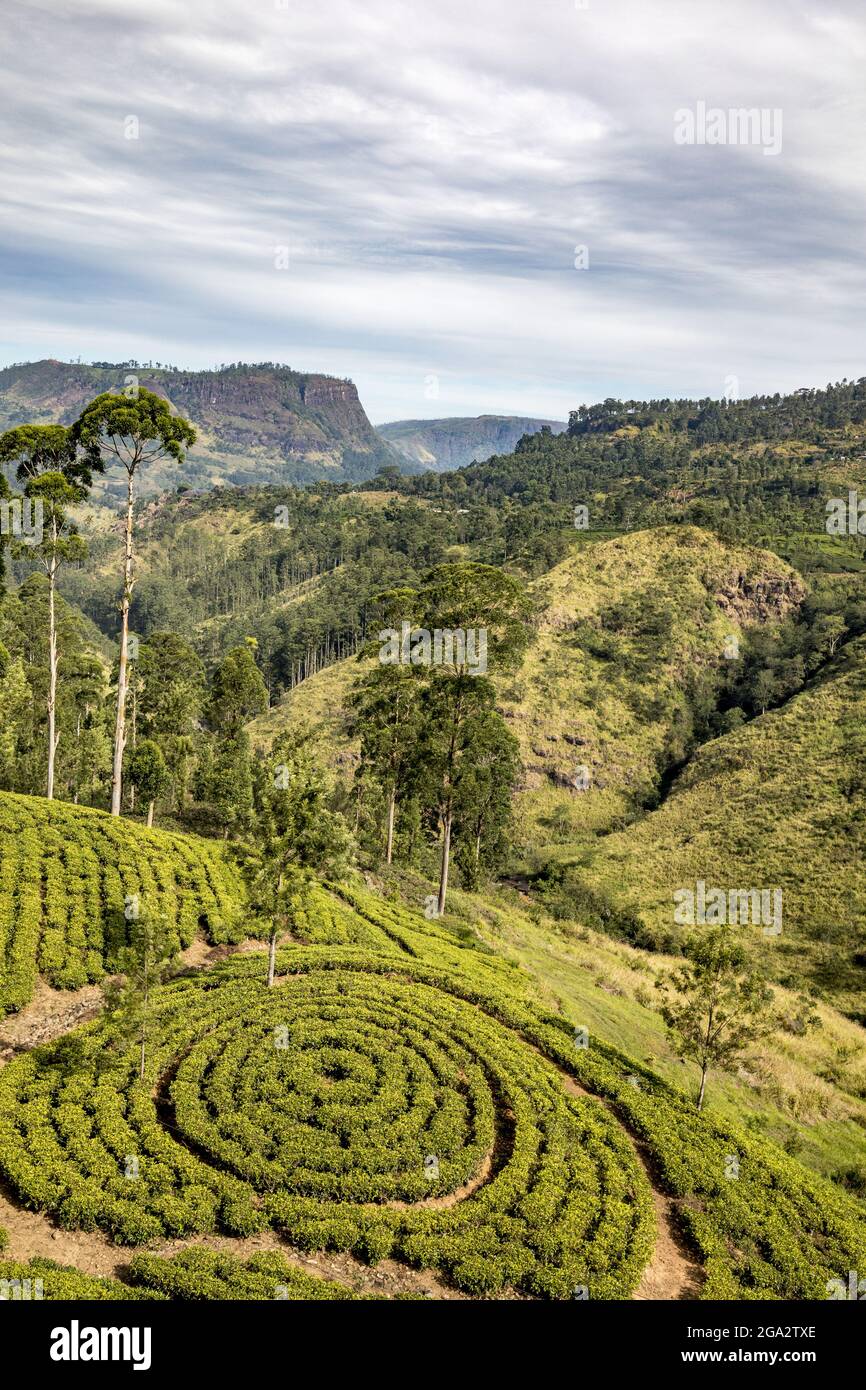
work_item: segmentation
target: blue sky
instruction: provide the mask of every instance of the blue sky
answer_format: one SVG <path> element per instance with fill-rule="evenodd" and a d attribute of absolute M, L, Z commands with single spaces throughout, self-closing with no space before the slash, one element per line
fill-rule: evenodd
<path fill-rule="evenodd" d="M 353 377 L 372 420 L 504 412 L 565 418 L 570 407 L 609 395 L 714 395 L 787 389 L 865 374 L 866 13 L 861 3 L 788 0 L 577 0 L 350 0 L 29 0 L 4 4 L 4 93 L 0 111 L 3 217 L 0 221 L 0 363 L 44 357 L 171 361 L 190 368 L 237 360 L 282 360 L 299 369 Z M 781 150 L 767 155 L 760 144 L 677 144 L 676 112 L 698 104 L 781 111 Z M 588 268 L 575 269 L 575 247 L 587 247 Z"/>

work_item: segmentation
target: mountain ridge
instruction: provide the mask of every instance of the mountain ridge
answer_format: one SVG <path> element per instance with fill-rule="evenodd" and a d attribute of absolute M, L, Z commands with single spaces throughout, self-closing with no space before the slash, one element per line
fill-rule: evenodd
<path fill-rule="evenodd" d="M 535 435 L 547 427 L 553 434 L 565 432 L 567 422 L 534 417 L 488 414 L 476 416 L 397 420 L 376 426 L 377 431 L 406 461 L 440 472 L 461 468 L 474 461 L 483 462 L 496 454 L 510 453 L 523 435 Z"/>
<path fill-rule="evenodd" d="M 161 396 L 195 425 L 199 437 L 182 465 L 163 462 L 144 470 L 141 491 L 150 493 L 183 484 L 199 487 L 320 481 L 357 482 L 373 476 L 384 464 L 400 465 L 400 458 L 372 427 L 352 381 L 317 373 L 304 373 L 272 363 L 234 365 L 210 371 L 190 371 L 134 363 L 89 365 L 47 359 L 0 369 L 0 431 L 25 423 L 72 423 L 89 400 L 104 391 L 119 391 L 134 383 Z M 118 482 L 109 474 L 106 490 L 113 491 Z"/>

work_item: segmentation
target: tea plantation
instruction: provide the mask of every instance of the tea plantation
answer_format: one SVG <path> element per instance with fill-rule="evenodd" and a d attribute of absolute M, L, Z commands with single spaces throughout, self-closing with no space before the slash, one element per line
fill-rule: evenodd
<path fill-rule="evenodd" d="M 214 941 L 232 939 L 232 925 L 238 921 L 239 885 L 219 846 L 212 842 L 138 827 L 100 812 L 47 800 L 2 793 L 0 803 L 0 1014 L 19 1009 L 30 1000 L 39 973 L 54 987 L 74 989 L 102 978 L 126 936 L 127 914 L 135 898 L 146 900 L 165 916 L 176 932 L 178 948 L 190 945 L 200 924 Z"/>
<path fill-rule="evenodd" d="M 192 1245 L 169 1260 L 157 1252 L 167 1240 L 274 1233 L 295 1250 L 345 1252 L 370 1265 L 386 1258 L 426 1271 L 469 1296 L 624 1299 L 632 1295 L 652 1253 L 656 1221 L 649 1178 L 675 1199 L 679 1222 L 703 1270 L 702 1298 L 825 1299 L 828 1282 L 866 1265 L 862 1205 L 760 1138 L 696 1114 L 691 1101 L 603 1041 L 581 1046 L 571 1023 L 539 1006 L 523 971 L 405 908 L 361 888 L 320 885 L 294 924 L 293 941 L 278 950 L 276 985 L 268 990 L 262 953 L 239 954 L 211 968 L 186 971 L 155 991 L 145 1076 L 139 1079 L 139 1053 L 109 1051 L 103 1021 L 16 1057 L 0 1069 L 0 1179 L 23 1207 L 48 1213 L 60 1226 L 137 1248 L 125 1285 L 44 1264 L 0 1263 L 0 1279 L 43 1278 L 46 1297 L 353 1298 L 354 1289 L 314 1277 L 272 1251 L 245 1260 Z M 39 965 L 65 971 L 76 957 L 94 979 L 105 965 L 106 900 L 118 909 L 128 888 L 125 854 L 139 884 L 175 904 L 179 938 L 232 906 L 228 872 L 217 853 L 184 840 L 171 877 L 162 850 L 168 840 L 68 809 L 55 826 L 48 815 L 39 831 L 43 879 L 78 866 L 62 913 L 39 904 L 37 874 L 30 885 Z M 74 822 L 104 837 L 91 848 L 67 833 Z M 67 949 L 51 954 L 52 932 Z M 91 931 L 90 904 L 103 932 Z M 6 891 L 23 891 L 10 874 Z"/>

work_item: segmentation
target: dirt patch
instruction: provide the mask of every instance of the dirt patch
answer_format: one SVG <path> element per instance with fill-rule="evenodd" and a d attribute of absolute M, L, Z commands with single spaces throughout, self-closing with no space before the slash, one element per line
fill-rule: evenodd
<path fill-rule="evenodd" d="M 188 968 L 198 968 L 210 961 L 211 954 L 214 949 L 201 932 L 198 932 L 192 943 L 180 953 L 180 958 L 184 966 Z"/>
<path fill-rule="evenodd" d="M 267 942 L 254 938 L 248 938 L 239 943 L 211 945 L 203 934 L 199 932 L 193 942 L 180 955 L 180 960 L 186 968 L 193 969 L 207 968 L 239 954 L 267 951 L 268 947 Z"/>
<path fill-rule="evenodd" d="M 16 1053 L 56 1039 L 80 1024 L 96 1017 L 102 1010 L 102 991 L 98 985 L 88 985 L 76 991 L 53 990 L 39 977 L 36 982 L 32 1000 L 18 1012 L 0 1020 L 0 1065 Z"/>

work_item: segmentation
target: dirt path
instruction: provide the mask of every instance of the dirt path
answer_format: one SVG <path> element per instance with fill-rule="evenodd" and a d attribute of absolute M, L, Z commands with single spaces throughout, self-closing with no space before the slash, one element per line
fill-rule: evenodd
<path fill-rule="evenodd" d="M 676 1301 L 697 1299 L 705 1276 L 701 1266 L 692 1255 L 679 1227 L 676 1200 L 661 1190 L 652 1167 L 651 1156 L 645 1145 L 630 1134 L 631 1141 L 651 1188 L 656 1220 L 656 1235 L 653 1252 L 632 1299 L 640 1301 Z M 609 1103 L 580 1085 L 575 1079 L 560 1069 L 565 1089 L 570 1094 L 605 1106 L 621 1126 L 622 1122 Z"/>
<path fill-rule="evenodd" d="M 359 1292 L 385 1294 L 418 1293 L 434 1299 L 465 1300 L 468 1296 L 448 1286 L 432 1272 L 415 1270 L 390 1259 L 371 1267 L 346 1254 L 300 1252 L 271 1231 L 250 1237 L 213 1236 L 172 1241 L 152 1248 L 154 1254 L 169 1256 L 196 1244 L 244 1258 L 265 1250 L 278 1250 L 292 1265 L 320 1277 L 334 1279 Z M 6 1258 L 24 1262 L 37 1256 L 72 1265 L 88 1274 L 123 1278 L 136 1249 L 117 1246 L 100 1232 L 64 1231 L 43 1214 L 18 1206 L 8 1188 L 0 1182 L 0 1226 L 10 1235 Z M 688 1300 L 698 1298 L 705 1274 L 680 1233 L 676 1200 L 661 1190 L 647 1148 L 634 1135 L 630 1137 L 650 1185 L 656 1217 L 656 1235 L 653 1253 L 634 1295 L 635 1300 Z M 0 1022 L 0 1067 L 16 1053 L 59 1037 L 81 1023 L 97 1016 L 102 1006 L 101 988 L 92 984 L 74 992 L 52 990 L 40 978 L 30 1005 Z M 251 939 L 236 946 L 211 946 L 199 936 L 181 955 L 186 967 L 203 970 L 234 953 L 266 949 L 265 943 Z M 427 1199 L 422 1205 L 447 1208 L 473 1194 L 489 1176 L 491 1161 L 488 1155 L 479 1173 L 465 1187 L 443 1198 Z M 558 1067 L 566 1092 L 605 1106 L 621 1125 L 612 1106 Z M 554 1066 L 537 1047 L 532 1049 Z"/>
<path fill-rule="evenodd" d="M 249 1237 L 211 1236 L 193 1237 L 147 1246 L 148 1253 L 168 1258 L 192 1247 L 201 1247 L 245 1259 L 264 1251 L 279 1251 L 289 1264 L 313 1276 L 335 1280 L 357 1292 L 392 1296 L 409 1292 L 440 1300 L 461 1300 L 469 1297 L 445 1285 L 433 1272 L 412 1269 L 389 1259 L 370 1267 L 348 1254 L 325 1252 L 306 1253 L 295 1248 L 270 1231 Z M 117 1246 L 100 1232 L 67 1231 L 56 1226 L 45 1214 L 25 1210 L 11 1200 L 8 1188 L 0 1184 L 0 1226 L 8 1232 L 9 1244 L 3 1258 L 24 1262 L 39 1257 L 72 1266 L 89 1275 L 125 1279 L 132 1259 L 140 1248 Z"/>
<path fill-rule="evenodd" d="M 699 1298 L 705 1275 L 702 1267 L 692 1256 L 678 1227 L 675 1200 L 653 1185 L 652 1190 L 657 1229 L 654 1251 L 632 1298 L 639 1301 L 654 1300 L 674 1301 L 695 1300 Z M 645 1159 L 638 1148 L 638 1155 L 652 1185 L 652 1178 Z"/>

